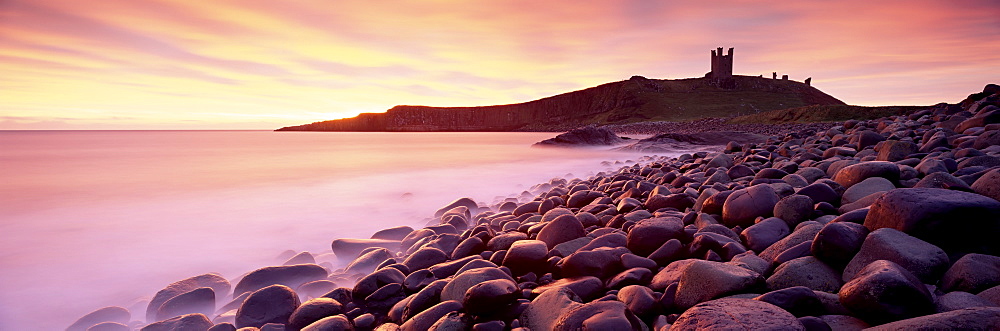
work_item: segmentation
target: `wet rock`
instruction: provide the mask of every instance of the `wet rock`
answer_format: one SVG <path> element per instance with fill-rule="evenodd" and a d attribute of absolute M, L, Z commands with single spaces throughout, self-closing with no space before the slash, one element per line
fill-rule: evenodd
<path fill-rule="evenodd" d="M 955 291 L 963 291 L 973 293 L 978 293 L 995 286 L 1000 285 L 1000 257 L 989 255 L 971 253 L 962 257 L 953 264 L 943 275 L 940 286 L 941 290 L 946 292 Z"/>
<path fill-rule="evenodd" d="M 231 287 L 230 282 L 221 276 L 214 274 L 204 274 L 175 282 L 157 292 L 151 300 L 147 307 L 146 314 L 146 320 L 150 322 L 156 320 L 156 314 L 163 303 L 176 296 L 201 287 L 210 287 L 217 293 L 221 295 L 228 294 Z"/>
<path fill-rule="evenodd" d="M 933 330 L 994 330 L 1000 323 L 1000 308 L 994 307 L 978 307 L 958 310 L 907 319 L 877 326 L 870 329 L 874 331 Z"/>
<path fill-rule="evenodd" d="M 83 316 L 78 319 L 65 330 L 70 331 L 84 331 L 93 326 L 105 322 L 128 323 L 131 318 L 130 312 L 124 308 L 116 306 L 103 307 Z"/>
<path fill-rule="evenodd" d="M 113 322 L 103 322 L 94 325 L 87 329 L 87 331 L 130 331 L 133 329 L 126 325 L 121 323 Z M 210 329 L 207 331 L 219 331 L 215 330 Z M 235 330 L 234 326 L 231 330 Z"/>
<path fill-rule="evenodd" d="M 860 270 L 855 278 L 842 287 L 839 294 L 840 302 L 856 316 L 872 324 L 879 324 L 935 313 L 933 298 L 921 281 L 911 273 L 893 262 L 884 260 L 879 260 L 871 263 Z"/>
<path fill-rule="evenodd" d="M 590 276 L 585 277 L 563 278 L 536 288 L 530 292 L 534 295 L 538 295 L 547 291 L 562 288 L 570 290 L 579 296 L 582 300 L 587 301 L 591 300 L 605 293 L 604 282 L 597 278 Z"/>
<path fill-rule="evenodd" d="M 695 259 L 685 259 L 672 262 L 657 272 L 654 276 L 650 284 L 651 288 L 657 291 L 661 291 L 667 288 L 667 286 L 673 283 L 679 282 L 684 270 L 691 264 L 699 260 Z"/>
<path fill-rule="evenodd" d="M 631 268 L 620 273 L 608 280 L 606 287 L 610 289 L 617 289 L 631 285 L 648 285 L 654 275 L 648 268 Z"/>
<path fill-rule="evenodd" d="M 272 323 L 287 324 L 291 315 L 297 309 L 300 304 L 298 297 L 292 289 L 282 285 L 272 285 L 256 291 L 250 295 L 236 313 L 235 325 L 239 328 L 248 327 L 260 327 L 268 323 Z"/>
<path fill-rule="evenodd" d="M 336 315 L 323 318 L 303 328 L 302 331 L 353 331 L 354 329 L 350 319 L 343 315 Z"/>
<path fill-rule="evenodd" d="M 756 300 L 766 302 L 777 306 L 799 317 L 804 316 L 817 316 L 823 313 L 824 309 L 819 299 L 811 288 L 800 286 L 794 286 L 768 292 L 753 299 Z"/>
<path fill-rule="evenodd" d="M 491 280 L 504 279 L 514 283 L 514 279 L 509 275 L 498 268 L 491 268 L 487 267 L 468 270 L 459 274 L 443 288 L 440 296 L 442 301 L 454 301 L 459 303 L 463 301 L 466 293 L 469 289 L 477 284 Z"/>
<path fill-rule="evenodd" d="M 638 316 L 650 316 L 650 315 L 658 312 L 658 301 L 652 290 L 647 287 L 639 285 L 630 285 L 622 288 L 618 293 L 618 300 L 624 303 L 629 310 Z"/>
<path fill-rule="evenodd" d="M 326 317 L 337 315 L 345 312 L 342 304 L 334 299 L 328 298 L 314 298 L 303 303 L 290 315 L 287 325 L 289 329 L 294 330 L 302 329 L 309 325 Z"/>
<path fill-rule="evenodd" d="M 974 190 L 963 180 L 944 172 L 938 172 L 926 176 L 915 184 L 912 188 L 936 188 L 943 189 L 958 190 L 970 192 Z"/>
<path fill-rule="evenodd" d="M 841 204 L 849 204 L 860 200 L 865 197 L 877 192 L 882 192 L 891 190 L 896 188 L 890 180 L 880 177 L 870 177 L 852 186 L 845 191 L 842 197 Z"/>
<path fill-rule="evenodd" d="M 254 291 L 272 285 L 278 284 L 293 288 L 297 287 L 307 282 L 327 278 L 327 271 L 323 267 L 313 264 L 300 264 L 302 265 L 279 266 L 264 267 L 251 272 L 242 278 L 237 284 L 234 289 L 234 294 Z"/>
<path fill-rule="evenodd" d="M 832 266 L 839 268 L 847 265 L 854 257 L 860 249 L 869 233 L 868 229 L 861 224 L 848 222 L 840 222 L 834 221 L 825 225 L 816 235 L 812 241 L 811 252 L 816 258 Z"/>
<path fill-rule="evenodd" d="M 680 271 L 680 275 L 675 304 L 681 308 L 687 308 L 703 302 L 729 294 L 736 293 L 758 286 L 764 282 L 760 274 L 743 268 L 718 262 L 694 260 Z"/>
<path fill-rule="evenodd" d="M 789 226 L 783 219 L 772 217 L 748 227 L 741 232 L 740 236 L 747 245 L 747 248 L 756 252 L 760 252 L 791 233 Z"/>
<path fill-rule="evenodd" d="M 550 250 L 557 245 L 577 238 L 584 237 L 586 233 L 582 224 L 574 215 L 562 215 L 547 223 L 538 234 L 537 239 L 544 242 Z"/>
<path fill-rule="evenodd" d="M 510 269 L 514 275 L 521 275 L 525 273 L 543 268 L 546 264 L 548 249 L 546 243 L 540 240 L 522 240 L 514 242 L 504 257 L 502 264 Z"/>
<path fill-rule="evenodd" d="M 350 259 L 358 256 L 363 250 L 374 247 L 380 247 L 388 249 L 392 251 L 399 250 L 402 241 L 395 240 L 377 239 L 342 239 L 336 239 L 331 242 L 331 248 L 338 258 L 345 259 Z"/>
<path fill-rule="evenodd" d="M 794 231 L 790 234 L 764 250 L 758 255 L 766 261 L 772 261 L 785 251 L 791 248 L 813 239 L 818 232 L 823 227 L 820 223 L 812 221 L 808 221 L 799 224 Z"/>
<path fill-rule="evenodd" d="M 642 322 L 630 311 L 626 307 L 624 303 L 617 301 L 596 301 L 581 305 L 565 313 L 559 317 L 552 330 L 559 331 L 588 330 L 641 330 Z"/>
<path fill-rule="evenodd" d="M 773 215 L 792 225 L 798 224 L 809 219 L 813 212 L 813 208 L 814 202 L 809 196 L 794 194 L 780 199 L 774 207 L 773 211 Z"/>
<path fill-rule="evenodd" d="M 875 177 L 881 177 L 893 182 L 898 181 L 900 177 L 900 171 L 897 165 L 890 162 L 876 161 L 854 164 L 840 169 L 833 178 L 834 181 L 846 188 L 848 188 L 868 178 Z"/>
<path fill-rule="evenodd" d="M 554 256 L 566 257 L 579 250 L 595 239 L 588 237 L 581 237 L 565 242 L 561 243 L 552 248 L 550 252 Z"/>
<path fill-rule="evenodd" d="M 679 239 L 685 236 L 683 230 L 684 224 L 679 218 L 653 218 L 640 221 L 628 231 L 627 242 L 627 248 L 636 254 L 642 256 L 647 256 L 661 246 L 667 241 L 671 239 Z"/>
<path fill-rule="evenodd" d="M 397 240 L 401 240 L 414 230 L 414 229 L 408 226 L 398 226 L 379 230 L 369 238 L 372 239 Z"/>
<path fill-rule="evenodd" d="M 774 207 L 778 202 L 779 198 L 773 189 L 768 185 L 757 185 L 748 188 L 735 191 L 727 197 L 722 209 L 722 221 L 724 225 L 731 227 L 739 225 L 744 226 L 752 225 L 753 220 L 757 217 L 767 217 L 772 215 Z"/>
<path fill-rule="evenodd" d="M 186 315 L 178 316 L 170 319 L 149 324 L 143 327 L 140 331 L 164 331 L 187 330 L 207 330 L 213 326 L 213 324 L 204 314 L 190 314 Z"/>
<path fill-rule="evenodd" d="M 427 330 L 440 319 L 449 313 L 461 310 L 463 305 L 460 302 L 452 300 L 446 300 L 427 309 L 412 317 L 400 326 L 400 331 L 420 331 Z"/>
<path fill-rule="evenodd" d="M 701 303 L 687 310 L 671 325 L 670 330 L 731 330 L 735 329 L 744 330 L 805 330 L 801 323 L 790 313 L 779 307 L 769 303 L 757 300 L 724 298 Z"/>
<path fill-rule="evenodd" d="M 564 276 L 569 277 L 594 276 L 604 280 L 622 270 L 619 254 L 615 254 L 615 250 L 604 248 L 600 248 L 589 251 L 578 251 L 563 259 L 561 269 Z"/>
<path fill-rule="evenodd" d="M 402 284 L 405 279 L 405 275 L 399 270 L 395 268 L 385 267 L 359 279 L 351 291 L 352 300 L 362 302 L 369 296 L 373 294 L 379 289 L 386 285 L 395 283 Z"/>
<path fill-rule="evenodd" d="M 507 279 L 493 279 L 476 284 L 469 288 L 464 295 L 463 304 L 465 311 L 475 315 L 481 315 L 508 305 L 518 298 L 522 294 L 516 283 Z"/>
<path fill-rule="evenodd" d="M 478 331 L 473 325 L 473 320 L 471 315 L 459 312 L 451 312 L 442 317 L 429 328 L 428 331 L 454 331 L 469 330 Z M 501 331 L 504 329 L 501 326 Z M 498 322 L 502 324 L 502 322 L 497 321 Z"/>
<path fill-rule="evenodd" d="M 617 145 L 626 143 L 629 141 L 616 135 L 614 132 L 607 128 L 592 125 L 574 129 L 564 133 L 560 134 L 555 137 L 538 142 L 533 145 L 537 146 L 571 147 L 600 146 Z"/>
<path fill-rule="evenodd" d="M 523 240 L 528 239 L 528 235 L 522 232 L 516 231 L 513 231 L 498 235 L 494 237 L 487 242 L 487 249 L 491 251 L 496 251 L 509 249 L 511 245 L 515 242 L 519 240 Z"/>
<path fill-rule="evenodd" d="M 366 251 L 368 252 L 362 254 L 348 264 L 344 272 L 350 274 L 360 273 L 365 274 L 370 273 L 375 270 L 377 266 L 381 264 L 385 261 L 393 257 L 392 253 L 388 249 L 382 248 L 377 248 Z"/>
<path fill-rule="evenodd" d="M 766 285 L 769 290 L 777 290 L 790 287 L 801 286 L 815 290 L 836 293 L 840 288 L 842 284 L 840 272 L 834 269 L 812 256 L 808 256 L 794 259 L 779 265 L 771 276 L 767 278 Z"/>
<path fill-rule="evenodd" d="M 473 236 L 463 240 L 451 253 L 451 259 L 460 259 L 471 255 L 478 254 L 486 250 L 487 246 L 485 242 L 478 237 Z"/>
<path fill-rule="evenodd" d="M 423 247 L 408 256 L 403 263 L 409 270 L 417 270 L 427 268 L 436 264 L 448 261 L 449 255 L 440 249 L 432 247 Z"/>
<path fill-rule="evenodd" d="M 937 297 L 936 304 L 937 312 L 944 312 L 962 309 L 978 307 L 996 307 L 999 306 L 988 300 L 971 293 L 960 291 L 953 291 Z"/>
<path fill-rule="evenodd" d="M 178 295 L 168 300 L 161 305 L 157 312 L 156 320 L 162 320 L 182 315 L 199 313 L 206 315 L 210 315 L 215 312 L 215 300 L 216 296 L 213 289 L 209 287 L 201 287 Z"/>
<path fill-rule="evenodd" d="M 871 232 L 866 238 L 860 250 L 844 269 L 843 281 L 848 281 L 854 278 L 855 274 L 876 260 L 889 260 L 903 267 L 917 277 L 924 283 L 935 284 L 948 268 L 950 263 L 947 254 L 939 248 L 919 239 L 890 228 L 883 228 Z"/>

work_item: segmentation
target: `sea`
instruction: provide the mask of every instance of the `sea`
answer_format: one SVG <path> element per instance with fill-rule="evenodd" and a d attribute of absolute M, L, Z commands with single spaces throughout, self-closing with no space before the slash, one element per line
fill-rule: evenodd
<path fill-rule="evenodd" d="M 602 148 L 568 149 L 530 147 L 534 142 L 553 137 L 556 133 L 371 133 L 239 131 L 0 131 L 0 330 L 63 330 L 82 315 L 109 305 L 130 308 L 134 321 L 143 319 L 146 301 L 162 287 L 188 277 L 214 271 L 232 280 L 256 268 L 281 264 L 282 253 L 307 251 L 332 264 L 343 263 L 331 255 L 330 242 L 337 238 L 367 238 L 379 229 L 403 225 L 423 227 L 436 210 L 458 198 L 467 197 L 486 204 L 520 196 L 533 185 L 555 178 L 583 178 L 635 162 L 641 155 Z"/>

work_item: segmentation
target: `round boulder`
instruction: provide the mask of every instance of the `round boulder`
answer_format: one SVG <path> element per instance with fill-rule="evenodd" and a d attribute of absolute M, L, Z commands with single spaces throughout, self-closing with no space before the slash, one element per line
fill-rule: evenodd
<path fill-rule="evenodd" d="M 265 324 L 272 323 L 287 324 L 290 317 L 300 304 L 299 298 L 291 288 L 281 285 L 272 285 L 256 291 L 250 294 L 238 310 L 235 317 L 235 324 L 236 328 L 253 327 L 259 328 Z"/>
<path fill-rule="evenodd" d="M 936 309 L 932 295 L 921 281 L 914 275 L 897 264 L 887 260 L 878 260 L 869 264 L 862 269 L 854 279 L 844 285 L 839 292 L 840 302 L 854 315 L 872 324 L 880 324 L 934 313 Z"/>
<path fill-rule="evenodd" d="M 748 188 L 734 191 L 727 197 L 723 205 L 722 212 L 722 220 L 723 224 L 729 227 L 751 225 L 757 217 L 768 217 L 773 214 L 774 206 L 779 202 L 779 197 L 770 185 L 756 185 Z"/>
<path fill-rule="evenodd" d="M 782 330 L 806 330 L 796 317 L 787 311 L 767 302 L 749 299 L 724 298 L 701 303 L 687 310 L 671 325 L 670 330 Z"/>

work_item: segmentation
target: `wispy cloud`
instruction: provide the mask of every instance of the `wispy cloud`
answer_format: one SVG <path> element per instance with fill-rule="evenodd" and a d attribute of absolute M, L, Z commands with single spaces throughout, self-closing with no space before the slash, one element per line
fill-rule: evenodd
<path fill-rule="evenodd" d="M 45 125 L 131 125 L 141 127 L 227 125 L 250 118 L 262 129 L 295 124 L 310 116 L 346 117 L 399 104 L 462 106 L 520 102 L 621 79 L 636 74 L 659 78 L 701 77 L 708 69 L 707 52 L 717 46 L 736 47 L 736 74 L 757 75 L 777 71 L 798 80 L 813 76 L 814 85 L 847 102 L 858 104 L 930 104 L 958 99 L 992 81 L 1000 70 L 1000 54 L 994 40 L 1000 39 L 1000 4 L 992 0 L 801 1 L 776 3 L 742 0 L 712 2 L 635 0 L 568 3 L 513 0 L 472 2 L 443 0 L 425 1 L 218 0 L 214 1 L 151 0 L 139 1 L 3 0 L 0 9 L 0 129 Z M 69 111 L 74 108 L 97 109 L 96 113 Z"/>

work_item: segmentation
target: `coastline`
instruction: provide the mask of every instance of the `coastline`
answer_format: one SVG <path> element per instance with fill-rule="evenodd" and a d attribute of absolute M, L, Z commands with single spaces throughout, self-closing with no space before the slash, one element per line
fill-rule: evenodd
<path fill-rule="evenodd" d="M 252 271 L 240 279 L 229 280 L 207 274 L 178 281 L 156 294 L 145 313 L 107 307 L 83 318 L 76 326 L 104 324 L 152 330 L 184 324 L 219 330 L 243 327 L 297 329 L 423 330 L 437 328 L 500 330 L 511 329 L 683 329 L 726 323 L 753 329 L 782 326 L 800 330 L 823 325 L 836 329 L 875 326 L 906 328 L 944 323 L 954 326 L 997 325 L 1000 319 L 1000 280 L 974 265 L 988 265 L 1000 270 L 1000 245 L 992 238 L 1000 233 L 1000 123 L 999 90 L 955 105 L 938 105 L 907 115 L 873 120 L 775 126 L 744 124 L 736 128 L 773 136 L 759 144 L 733 144 L 677 157 L 645 157 L 614 172 L 583 178 L 562 178 L 535 185 L 525 197 L 488 205 L 464 198 L 440 209 L 425 228 L 392 227 L 365 239 L 335 239 L 330 246 L 348 264 L 339 270 L 323 269 L 309 254 L 290 255 L 285 263 Z M 718 118 L 691 124 L 653 124 L 613 127 L 614 132 L 632 134 L 660 132 L 695 133 L 726 129 Z M 890 293 L 907 293 L 906 300 L 899 300 Z M 965 223 L 942 225 L 943 218 Z M 718 310 L 741 316 L 735 320 Z"/>

